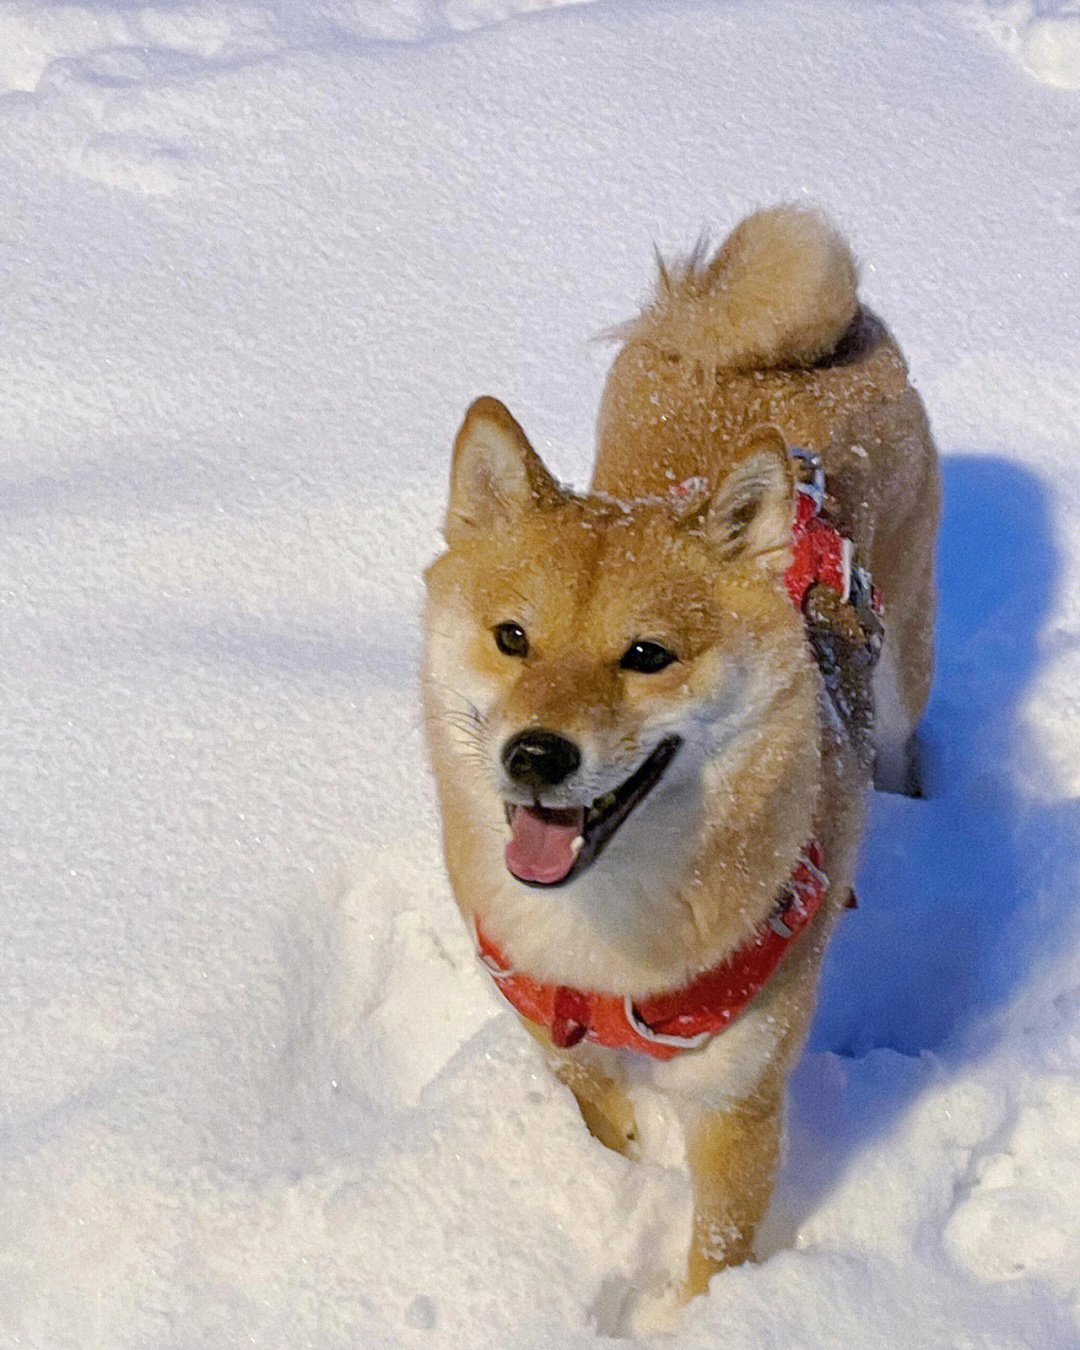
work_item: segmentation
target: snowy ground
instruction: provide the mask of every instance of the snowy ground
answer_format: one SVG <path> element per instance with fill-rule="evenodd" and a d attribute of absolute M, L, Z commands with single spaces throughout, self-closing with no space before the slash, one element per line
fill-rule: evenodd
<path fill-rule="evenodd" d="M 435 548 L 451 438 L 464 404 L 480 391 L 504 397 L 558 472 L 582 482 L 607 351 L 589 338 L 632 311 L 648 285 L 653 241 L 671 252 L 775 199 L 814 200 L 835 214 L 863 260 L 864 292 L 903 342 L 947 460 L 940 677 L 929 720 L 940 793 L 931 801 L 874 800 L 859 899 L 833 951 L 815 1038 L 795 1080 L 789 1162 L 760 1265 L 720 1276 L 671 1344 L 681 1347 L 1077 1347 L 1080 1337 L 1080 355 L 1080 15 L 1069 2 L 949 7 L 830 0 L 549 6 L 542 0 L 212 0 L 154 4 L 0 1 L 0 1345 L 44 1350 L 380 1346 L 549 1350 L 597 1346 L 622 1284 L 655 1259 L 656 1232 L 686 1198 L 682 1175 L 633 1168 L 594 1143 L 476 969 L 442 877 L 416 707 L 420 570 Z"/>

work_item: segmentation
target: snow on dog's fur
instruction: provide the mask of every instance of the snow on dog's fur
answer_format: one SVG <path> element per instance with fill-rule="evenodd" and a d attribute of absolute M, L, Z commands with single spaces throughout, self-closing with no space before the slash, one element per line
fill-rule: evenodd
<path fill-rule="evenodd" d="M 457 903 L 519 970 L 543 982 L 643 999 L 719 965 L 765 924 L 808 839 L 822 846 L 829 883 L 825 904 L 764 989 L 728 1031 L 668 1061 L 585 1041 L 561 1050 L 533 1023 L 557 1074 L 574 1090 L 589 1128 L 606 1144 L 632 1154 L 648 1148 L 643 1103 L 659 1094 L 682 1130 L 695 1201 L 694 1233 L 677 1296 L 703 1291 L 713 1270 L 746 1258 L 772 1189 L 779 1153 L 785 1078 L 806 1037 L 825 939 L 851 885 L 868 773 L 841 730 L 825 715 L 822 682 L 800 617 L 785 592 L 795 494 L 788 447 L 817 451 L 826 466 L 830 514 L 872 570 L 888 614 L 880 701 L 890 718 L 876 727 L 879 782 L 896 789 L 911 785 L 910 740 L 928 693 L 932 665 L 933 549 L 939 506 L 937 464 L 924 413 L 886 328 L 859 304 L 849 249 L 817 213 L 785 206 L 747 218 L 712 258 L 702 251 L 661 273 L 653 303 L 618 333 L 623 342 L 603 394 L 592 490 L 580 496 L 554 482 L 506 408 L 486 397 L 471 406 L 455 443 L 444 552 L 429 568 L 424 690 L 428 733 L 442 811 L 445 855 Z M 636 774 L 647 789 L 602 848 L 592 848 L 589 829 Z M 640 1291 L 643 1304 L 667 1297 L 656 1289 Z"/>

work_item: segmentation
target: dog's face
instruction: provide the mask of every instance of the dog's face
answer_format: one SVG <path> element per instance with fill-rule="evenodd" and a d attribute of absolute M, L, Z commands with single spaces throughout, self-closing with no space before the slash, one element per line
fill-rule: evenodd
<path fill-rule="evenodd" d="M 438 767 L 473 787 L 477 808 L 499 832 L 506 867 L 521 884 L 552 887 L 576 880 L 597 864 L 614 838 L 631 831 L 643 804 L 715 773 L 762 734 L 774 703 L 789 697 L 807 667 L 801 625 L 783 591 L 782 576 L 789 559 L 792 489 L 783 442 L 771 431 L 757 437 L 715 493 L 698 484 L 681 485 L 665 498 L 624 504 L 569 494 L 552 480 L 507 411 L 493 400 L 481 400 L 471 408 L 456 442 L 446 528 L 448 549 L 428 570 L 426 702 Z"/>

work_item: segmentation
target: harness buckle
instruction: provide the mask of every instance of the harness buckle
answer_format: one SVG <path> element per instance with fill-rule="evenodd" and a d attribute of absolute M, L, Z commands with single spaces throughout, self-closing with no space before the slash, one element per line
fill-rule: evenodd
<path fill-rule="evenodd" d="M 796 491 L 810 498 L 819 512 L 822 508 L 825 498 L 825 473 L 820 457 L 813 451 L 799 447 L 791 447 L 788 451 L 789 458 L 794 462 Z"/>

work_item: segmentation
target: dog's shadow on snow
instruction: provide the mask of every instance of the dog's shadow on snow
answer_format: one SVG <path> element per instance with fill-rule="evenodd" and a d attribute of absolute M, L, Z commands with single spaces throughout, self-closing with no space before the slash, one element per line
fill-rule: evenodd
<path fill-rule="evenodd" d="M 806 1056 L 793 1078 L 789 1123 L 789 1158 L 765 1251 L 787 1244 L 866 1144 L 885 1135 L 908 1105 L 940 1072 L 974 1054 L 996 1034 L 997 1014 L 1016 1001 L 1029 974 L 1077 930 L 1065 874 L 1076 875 L 1080 814 L 1075 803 L 1047 806 L 1032 788 L 1040 782 L 1039 753 L 1021 715 L 1026 693 L 1045 651 L 1044 631 L 1061 571 L 1046 489 L 1037 478 L 1011 462 L 974 454 L 944 460 L 945 502 L 939 565 L 941 603 L 937 631 L 938 674 L 925 725 L 932 795 L 923 801 L 873 794 L 858 883 L 859 908 L 843 917 L 827 958 L 820 1007 Z"/>

